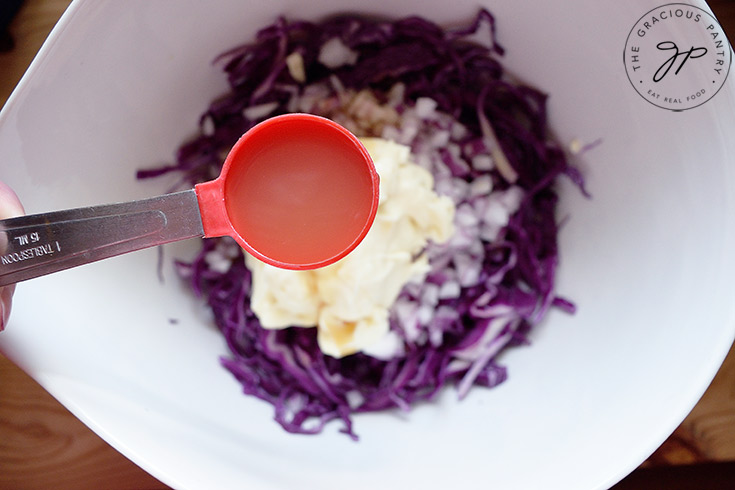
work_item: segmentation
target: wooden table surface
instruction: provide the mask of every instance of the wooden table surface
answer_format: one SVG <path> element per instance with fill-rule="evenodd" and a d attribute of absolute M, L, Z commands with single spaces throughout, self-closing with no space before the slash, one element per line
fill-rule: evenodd
<path fill-rule="evenodd" d="M 98 488 L 113 489 L 156 489 L 167 488 L 108 445 L 79 421 L 28 376 L 0 354 L 0 489 L 66 489 Z M 718 475 L 719 488 L 735 488 L 735 471 L 726 471 L 723 477 L 721 462 L 735 462 L 735 348 L 728 356 L 705 395 L 668 440 L 637 470 L 621 484 L 619 488 L 716 488 L 712 486 L 703 486 L 707 475 Z M 0 54 L 0 107 L 4 103 L 70 0 L 27 0 L 10 28 L 16 45 L 12 51 Z M 735 36 L 735 0 L 712 0 L 710 5 L 731 39 Z M 681 473 L 681 469 L 701 471 L 696 478 L 702 485 L 689 487 L 677 486 L 674 482 L 683 482 L 687 474 Z M 663 478 L 668 482 L 665 487 L 642 482 L 641 477 Z"/>

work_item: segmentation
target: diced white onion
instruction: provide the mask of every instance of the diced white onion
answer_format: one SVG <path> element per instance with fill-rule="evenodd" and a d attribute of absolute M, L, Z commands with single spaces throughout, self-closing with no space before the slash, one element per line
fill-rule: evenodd
<path fill-rule="evenodd" d="M 436 106 L 437 108 L 437 102 L 430 98 L 426 97 L 421 97 L 416 100 L 415 109 L 416 114 L 419 118 L 424 119 L 428 119 L 435 116 Z"/>
<path fill-rule="evenodd" d="M 481 154 L 472 158 L 472 164 L 475 169 L 481 171 L 489 171 L 494 168 L 494 164 L 492 159 L 489 155 L 485 154 Z"/>
<path fill-rule="evenodd" d="M 208 136 L 212 136 L 215 131 L 215 126 L 213 118 L 209 114 L 202 119 L 201 125 L 201 130 L 203 135 Z"/>
<path fill-rule="evenodd" d="M 278 106 L 278 102 L 273 102 L 247 107 L 242 112 L 244 117 L 249 120 L 256 120 L 264 118 L 276 110 Z"/>
<path fill-rule="evenodd" d="M 362 405 L 365 400 L 364 396 L 360 392 L 356 390 L 352 390 L 345 393 L 345 397 L 348 404 L 351 409 L 357 409 L 361 405 Z"/>
<path fill-rule="evenodd" d="M 218 250 L 213 250 L 205 255 L 204 259 L 210 269 L 220 274 L 228 272 L 232 264 L 231 260 L 222 254 L 222 252 Z"/>
<path fill-rule="evenodd" d="M 357 61 L 359 54 L 348 47 L 337 36 L 329 40 L 322 45 L 318 55 L 318 61 L 330 69 L 334 69 L 346 65 L 353 65 Z"/>
<path fill-rule="evenodd" d="M 441 286 L 439 292 L 439 299 L 451 299 L 459 297 L 461 290 L 460 284 L 456 281 L 445 281 Z"/>

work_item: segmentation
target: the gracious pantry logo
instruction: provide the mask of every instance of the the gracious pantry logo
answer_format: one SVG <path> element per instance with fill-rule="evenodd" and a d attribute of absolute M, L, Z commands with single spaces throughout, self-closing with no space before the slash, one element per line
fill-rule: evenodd
<path fill-rule="evenodd" d="M 728 75 L 732 57 L 730 45 L 722 28 L 711 14 L 697 7 L 680 3 L 663 5 L 644 14 L 635 24 L 628 35 L 624 52 L 625 69 L 631 84 L 642 97 L 653 105 L 669 110 L 680 111 L 696 107 L 711 99 L 722 87 Z"/>

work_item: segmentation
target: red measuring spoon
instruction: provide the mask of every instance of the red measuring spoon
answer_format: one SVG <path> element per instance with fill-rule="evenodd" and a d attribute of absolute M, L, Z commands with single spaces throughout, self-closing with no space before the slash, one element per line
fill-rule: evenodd
<path fill-rule="evenodd" d="M 263 261 L 277 267 L 300 270 L 326 266 L 345 256 L 359 244 L 373 223 L 378 208 L 379 178 L 368 152 L 354 135 L 331 120 L 308 114 L 287 114 L 264 121 L 245 133 L 228 154 L 219 177 L 212 181 L 196 185 L 194 189 L 143 200 L 30 215 L 0 221 L 0 286 L 13 283 L 128 252 L 188 238 L 232 236 L 242 248 Z"/>
<path fill-rule="evenodd" d="M 226 159 L 219 179 L 196 186 L 205 236 L 231 235 L 246 250 L 267 263 L 287 269 L 310 269 L 330 264 L 349 253 L 363 238 L 374 220 L 378 203 L 378 176 L 367 151 L 355 136 L 331 120 L 307 114 L 289 114 L 267 120 L 247 132 L 234 146 Z"/>

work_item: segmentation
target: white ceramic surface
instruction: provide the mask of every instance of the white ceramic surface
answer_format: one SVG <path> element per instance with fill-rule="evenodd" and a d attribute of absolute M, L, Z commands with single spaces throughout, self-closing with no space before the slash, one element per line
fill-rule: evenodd
<path fill-rule="evenodd" d="M 157 281 L 157 253 L 151 249 L 20 284 L 9 329 L 0 336 L 0 349 L 110 443 L 155 476 L 177 488 L 341 489 L 407 488 L 592 489 L 609 487 L 638 465 L 669 435 L 701 396 L 727 352 L 735 331 L 735 237 L 734 231 L 735 83 L 730 76 L 721 91 L 701 106 L 677 113 L 650 104 L 631 87 L 622 56 L 632 26 L 661 0 L 535 2 L 498 0 L 491 2 L 507 54 L 505 64 L 525 80 L 549 92 L 551 121 L 561 141 L 603 139 L 603 144 L 580 159 L 593 199 L 587 200 L 565 182 L 560 215 L 570 216 L 561 236 L 559 291 L 579 304 L 576 316 L 554 313 L 533 335 L 533 345 L 505 354 L 511 378 L 495 390 L 476 390 L 461 404 L 450 390 L 437 403 L 420 407 L 408 415 L 389 413 L 356 417 L 355 428 L 362 440 L 355 444 L 331 426 L 320 437 L 289 436 L 272 419 L 272 407 L 246 396 L 217 359 L 226 352 L 223 340 L 173 274 L 169 259 L 193 253 L 194 242 L 168 247 L 164 284 Z M 211 62 L 216 54 L 246 39 L 278 14 L 315 18 L 338 9 L 391 15 L 420 14 L 449 25 L 468 20 L 476 10 L 475 0 L 366 2 L 353 0 L 243 2 L 239 0 L 130 0 L 125 2 L 77 0 L 65 14 L 0 115 L 0 177 L 16 189 L 30 212 L 146 197 L 164 191 L 166 182 L 135 182 L 136 168 L 170 160 L 177 145 L 194 131 L 198 116 L 226 84 Z M 675 39 L 682 25 L 671 21 L 668 33 Z"/>

